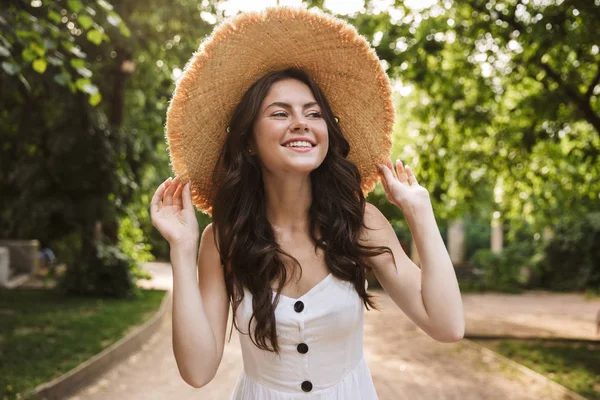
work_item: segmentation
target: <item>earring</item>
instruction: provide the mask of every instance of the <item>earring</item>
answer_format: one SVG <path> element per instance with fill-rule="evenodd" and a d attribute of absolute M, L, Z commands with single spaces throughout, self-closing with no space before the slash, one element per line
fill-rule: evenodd
<path fill-rule="evenodd" d="M 229 133 L 230 131 L 230 126 L 227 126 L 226 128 L 226 132 Z"/>
<path fill-rule="evenodd" d="M 334 117 L 336 124 L 339 123 L 339 118 L 336 116 Z"/>

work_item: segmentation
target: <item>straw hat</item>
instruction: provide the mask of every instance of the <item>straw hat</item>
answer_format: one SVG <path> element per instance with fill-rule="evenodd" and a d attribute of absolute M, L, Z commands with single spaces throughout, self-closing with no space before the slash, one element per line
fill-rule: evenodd
<path fill-rule="evenodd" d="M 339 122 L 340 128 L 350 145 L 349 159 L 358 167 L 362 178 L 361 187 L 365 196 L 373 189 L 379 178 L 376 163 L 384 163 L 389 156 L 391 148 L 391 136 L 395 113 L 390 82 L 375 52 L 353 26 L 338 18 L 320 11 L 311 11 L 298 7 L 283 6 L 266 8 L 262 11 L 241 13 L 220 23 L 203 42 L 187 63 L 177 82 L 167 113 L 166 132 L 172 169 L 182 182 L 191 181 L 192 201 L 200 211 L 212 215 L 212 174 L 227 135 L 227 129 L 235 107 L 252 84 L 268 72 L 294 67 L 303 69 L 309 73 L 322 90 Z"/>

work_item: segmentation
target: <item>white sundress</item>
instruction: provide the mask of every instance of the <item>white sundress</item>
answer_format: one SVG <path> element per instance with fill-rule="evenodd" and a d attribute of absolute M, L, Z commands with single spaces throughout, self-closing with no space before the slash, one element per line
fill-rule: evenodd
<path fill-rule="evenodd" d="M 238 307 L 235 318 L 241 332 L 239 336 L 243 360 L 243 368 L 237 381 L 230 400 L 294 400 L 298 399 L 331 400 L 378 400 L 369 368 L 363 354 L 364 305 L 352 283 L 338 279 L 330 273 L 327 277 L 298 299 L 281 295 L 275 311 L 278 338 L 280 347 L 280 355 L 260 349 L 254 345 L 247 334 L 248 322 L 252 313 L 252 294 L 246 289 L 244 299 Z M 251 330 L 256 326 L 253 318 Z"/>

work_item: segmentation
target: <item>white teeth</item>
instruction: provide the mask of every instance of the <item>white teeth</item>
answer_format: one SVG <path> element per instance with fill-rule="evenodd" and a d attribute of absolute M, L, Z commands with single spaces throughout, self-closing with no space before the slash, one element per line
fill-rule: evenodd
<path fill-rule="evenodd" d="M 312 144 L 306 141 L 297 141 L 295 142 L 291 142 L 285 145 L 285 147 L 312 147 Z"/>

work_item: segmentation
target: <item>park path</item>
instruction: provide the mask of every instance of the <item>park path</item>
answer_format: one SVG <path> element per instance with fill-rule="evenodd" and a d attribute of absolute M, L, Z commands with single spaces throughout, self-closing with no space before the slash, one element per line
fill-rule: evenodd
<path fill-rule="evenodd" d="M 560 399 L 562 395 L 547 392 L 537 381 L 522 374 L 516 369 L 501 365 L 494 359 L 462 343 L 439 343 L 429 337 L 407 318 L 383 291 L 373 290 L 382 311 L 367 311 L 365 316 L 364 351 L 380 400 L 454 400 L 510 399 L 535 400 L 543 398 L 547 400 Z M 235 328 L 230 342 L 226 342 L 223 358 L 216 376 L 208 386 L 198 389 L 187 385 L 180 377 L 172 350 L 171 309 L 160 329 L 144 346 L 140 351 L 99 378 L 92 384 L 72 396 L 69 400 L 140 399 L 228 399 L 243 364 L 239 341 Z M 515 313 L 537 315 L 550 315 L 548 304 L 562 304 L 557 308 L 558 317 L 578 321 L 584 326 L 600 307 L 600 300 L 588 302 L 576 294 L 568 295 L 569 301 L 548 295 L 525 294 L 521 301 L 512 295 L 476 295 L 464 294 L 463 299 L 468 330 L 471 316 L 480 316 L 472 326 L 482 324 L 484 313 L 497 312 L 500 320 L 510 320 L 510 307 Z M 154 277 L 153 281 L 140 284 L 146 287 L 171 288 L 171 271 L 168 263 L 149 263 L 144 266 Z M 552 331 L 553 324 L 548 323 L 544 331 Z M 523 330 L 533 329 L 528 322 Z M 578 308 L 570 314 L 571 308 Z M 489 297 L 489 305 L 484 304 Z M 227 333 L 231 323 L 231 314 Z"/>

